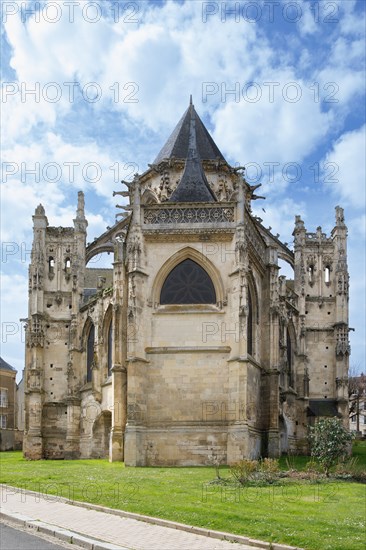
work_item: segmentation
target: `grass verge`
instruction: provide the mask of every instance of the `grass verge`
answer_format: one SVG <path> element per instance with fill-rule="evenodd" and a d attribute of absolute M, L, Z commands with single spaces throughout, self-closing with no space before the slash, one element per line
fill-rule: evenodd
<path fill-rule="evenodd" d="M 171 520 L 206 528 L 235 533 L 267 541 L 296 545 L 309 550 L 365 550 L 365 485 L 343 481 L 313 482 L 298 480 L 281 480 L 273 485 L 240 487 L 229 484 L 214 484 L 215 472 L 213 467 L 161 468 L 125 468 L 122 463 L 110 463 L 106 460 L 40 461 L 35 462 L 23 460 L 21 452 L 0 453 L 0 482 L 52 495 L 64 497 Z M 358 444 L 357 456 L 366 462 L 366 444 Z M 229 469 L 224 467 L 219 469 L 222 477 L 230 479 Z M 303 457 L 295 457 L 295 462 L 301 467 L 304 463 Z M 48 496 L 50 501 L 55 497 Z"/>

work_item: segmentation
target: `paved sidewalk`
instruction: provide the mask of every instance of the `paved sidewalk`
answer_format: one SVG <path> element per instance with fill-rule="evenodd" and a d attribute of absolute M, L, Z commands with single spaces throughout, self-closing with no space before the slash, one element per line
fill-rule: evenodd
<path fill-rule="evenodd" d="M 228 534 L 227 538 L 232 541 L 215 538 L 215 532 L 189 527 L 155 518 L 147 518 L 140 516 L 142 520 L 135 519 L 138 515 L 87 504 L 68 501 L 64 499 L 2 485 L 1 490 L 1 514 L 3 518 L 16 521 L 33 529 L 54 534 L 58 538 L 94 550 L 219 550 L 253 550 L 253 548 L 270 548 L 269 544 Z M 277 544 L 272 546 L 273 550 L 291 548 Z"/>

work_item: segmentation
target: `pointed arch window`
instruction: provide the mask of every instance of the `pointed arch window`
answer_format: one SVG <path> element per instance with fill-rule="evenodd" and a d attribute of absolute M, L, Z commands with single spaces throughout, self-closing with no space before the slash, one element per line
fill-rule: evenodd
<path fill-rule="evenodd" d="M 107 375 L 109 376 L 111 375 L 112 363 L 112 354 L 113 336 L 112 323 L 112 319 L 109 324 L 107 338 L 107 347 L 108 345 L 107 354 Z"/>
<path fill-rule="evenodd" d="M 289 387 L 293 387 L 293 358 L 292 343 L 290 333 L 288 329 L 287 330 L 286 334 L 287 354 L 287 379 L 288 385 Z"/>
<path fill-rule="evenodd" d="M 87 357 L 86 359 L 87 367 L 86 382 L 91 382 L 92 380 L 92 370 L 94 355 L 95 330 L 95 328 L 93 324 L 90 327 L 88 335 L 87 344 Z"/>
<path fill-rule="evenodd" d="M 325 273 L 324 277 L 325 279 L 325 283 L 328 284 L 330 283 L 330 267 L 328 264 L 325 268 Z"/>
<path fill-rule="evenodd" d="M 248 293 L 247 297 L 248 303 L 248 308 L 247 329 L 247 353 L 251 355 L 253 355 L 253 306 L 251 293 L 249 287 L 248 289 Z"/>
<path fill-rule="evenodd" d="M 314 282 L 314 272 L 315 270 L 314 265 L 309 265 L 308 270 L 308 277 L 309 283 L 311 286 Z"/>
<path fill-rule="evenodd" d="M 190 259 L 186 259 L 173 268 L 166 278 L 161 290 L 160 301 L 161 305 L 178 304 L 216 304 L 216 292 L 212 281 L 207 272 L 198 264 Z"/>
<path fill-rule="evenodd" d="M 54 273 L 55 263 L 54 257 L 53 256 L 49 256 L 48 263 L 49 273 Z"/>

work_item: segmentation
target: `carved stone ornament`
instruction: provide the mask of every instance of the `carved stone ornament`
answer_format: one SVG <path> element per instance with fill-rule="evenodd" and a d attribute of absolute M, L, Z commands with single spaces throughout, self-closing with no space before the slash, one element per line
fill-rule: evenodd
<path fill-rule="evenodd" d="M 163 208 L 156 206 L 149 206 L 144 208 L 144 224 L 167 224 L 171 225 L 176 224 L 188 224 L 217 223 L 234 222 L 234 207 L 225 207 L 221 206 L 209 207 L 190 207 L 178 206 Z"/>
<path fill-rule="evenodd" d="M 351 351 L 351 349 L 348 336 L 348 327 L 344 326 L 345 327 L 339 327 L 337 331 L 336 339 L 336 355 L 339 356 L 349 355 Z"/>
<path fill-rule="evenodd" d="M 31 329 L 29 335 L 29 341 L 30 347 L 44 347 L 44 335 L 42 323 L 41 318 L 37 315 L 32 317 L 30 325 Z"/>
<path fill-rule="evenodd" d="M 36 207 L 35 211 L 35 215 L 40 216 L 44 216 L 45 214 L 45 210 L 42 204 L 40 204 Z"/>

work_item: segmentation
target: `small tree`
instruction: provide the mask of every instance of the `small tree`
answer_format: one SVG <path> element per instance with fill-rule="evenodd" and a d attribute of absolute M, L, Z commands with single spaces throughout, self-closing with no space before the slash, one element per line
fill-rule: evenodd
<path fill-rule="evenodd" d="M 311 448 L 311 454 L 324 468 L 326 476 L 328 477 L 330 468 L 340 460 L 348 455 L 350 444 L 354 436 L 343 426 L 341 421 L 338 418 L 334 417 L 332 418 L 320 419 L 315 426 L 310 428 L 310 434 L 309 436 Z"/>
<path fill-rule="evenodd" d="M 349 370 L 348 386 L 349 392 L 349 412 L 350 418 L 356 417 L 356 431 L 360 433 L 360 423 L 366 423 L 366 408 L 364 404 L 366 403 L 366 376 L 364 373 L 358 374 L 356 367 L 352 366 Z"/>

